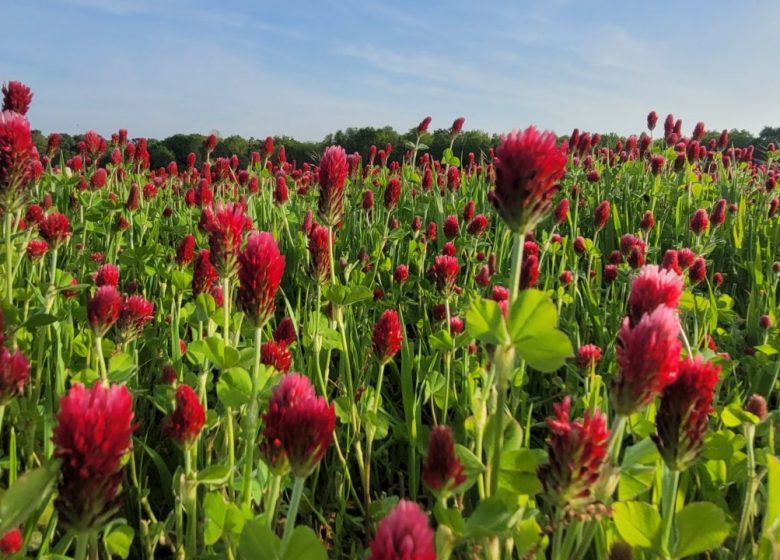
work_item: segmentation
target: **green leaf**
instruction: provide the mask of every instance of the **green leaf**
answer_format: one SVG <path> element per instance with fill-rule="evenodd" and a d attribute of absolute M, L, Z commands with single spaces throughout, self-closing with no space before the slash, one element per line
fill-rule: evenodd
<path fill-rule="evenodd" d="M 678 536 L 675 558 L 683 558 L 691 556 L 719 547 L 729 534 L 729 526 L 724 513 L 719 507 L 712 503 L 706 502 L 697 502 L 686 505 L 677 515 L 675 520 Z"/>
<path fill-rule="evenodd" d="M 517 512 L 510 509 L 501 499 L 494 497 L 490 497 L 480 502 L 473 513 L 466 522 L 465 533 L 465 538 L 482 538 L 501 534 L 507 531 L 511 527 L 513 517 Z"/>
<path fill-rule="evenodd" d="M 466 314 L 466 324 L 469 334 L 474 338 L 483 342 L 493 344 L 499 344 L 505 341 L 507 337 L 506 327 L 500 307 L 496 301 L 484 299 L 476 299 L 471 305 Z"/>
<path fill-rule="evenodd" d="M 281 560 L 280 551 L 281 542 L 271 530 L 265 524 L 261 518 L 255 518 L 246 523 L 240 537 L 239 546 L 239 557 L 246 560 Z"/>
<path fill-rule="evenodd" d="M 219 369 L 224 369 L 225 347 L 223 338 L 219 336 L 211 336 L 205 339 L 206 345 L 205 349 L 207 358 Z"/>
<path fill-rule="evenodd" d="M 373 299 L 374 295 L 372 289 L 366 286 L 359 285 L 352 288 L 349 292 L 344 298 L 343 305 L 350 305 L 362 301 Z"/>
<path fill-rule="evenodd" d="M 131 546 L 135 536 L 135 532 L 133 528 L 125 524 L 113 526 L 108 534 L 104 536 L 104 542 L 110 554 L 118 556 L 124 560 L 128 558 Z"/>
<path fill-rule="evenodd" d="M 658 545 L 661 526 L 661 517 L 655 508 L 648 503 L 632 501 L 630 502 L 619 502 L 613 505 L 613 519 L 621 537 L 629 546 L 649 549 L 658 549 Z"/>
<path fill-rule="evenodd" d="M 442 330 L 429 336 L 429 344 L 432 349 L 438 350 L 444 352 L 449 352 L 455 349 L 455 345 L 451 335 L 446 329 L 442 329 Z"/>
<path fill-rule="evenodd" d="M 293 531 L 289 541 L 286 545 L 282 555 L 282 560 L 327 560 L 327 554 L 324 547 L 311 528 L 304 526 L 298 526 Z"/>
<path fill-rule="evenodd" d="M 199 484 L 212 485 L 219 485 L 225 483 L 229 476 L 231 470 L 229 465 L 216 464 L 218 465 L 211 465 L 198 472 L 197 481 Z"/>
<path fill-rule="evenodd" d="M 768 480 L 767 487 L 766 511 L 763 522 L 763 538 L 769 541 L 769 546 L 780 544 L 780 459 L 771 455 L 767 455 L 766 459 L 767 463 L 767 476 Z M 762 548 L 767 545 L 762 544 Z"/>
<path fill-rule="evenodd" d="M 250 376 L 248 372 L 242 368 L 237 367 L 226 370 L 221 374 L 217 383 L 217 394 L 220 401 L 224 406 L 236 408 L 248 403 L 251 398 L 252 388 L 252 384 Z"/>
<path fill-rule="evenodd" d="M 542 488 L 536 473 L 538 467 L 544 460 L 544 451 L 523 448 L 503 453 L 501 457 L 499 481 L 499 486 L 520 495 L 533 495 L 540 492 Z"/>
<path fill-rule="evenodd" d="M 529 338 L 525 338 L 521 343 L 517 344 L 516 349 L 519 355 L 532 367 L 542 372 L 554 372 L 562 366 L 566 359 L 573 356 L 573 348 L 569 337 L 564 333 L 556 329 L 541 332 Z"/>
<path fill-rule="evenodd" d="M 54 315 L 45 313 L 36 313 L 27 319 L 22 326 L 28 330 L 49 325 L 59 321 L 59 318 Z"/>
<path fill-rule="evenodd" d="M 192 279 L 192 274 L 186 271 L 174 270 L 171 275 L 171 280 L 176 289 L 180 291 L 184 291 L 191 287 Z"/>
<path fill-rule="evenodd" d="M 726 426 L 731 428 L 739 426 L 743 424 L 751 424 L 755 425 L 760 423 L 760 419 L 751 413 L 746 411 L 737 403 L 732 403 L 725 407 L 721 412 L 721 419 Z"/>
<path fill-rule="evenodd" d="M 224 527 L 228 504 L 222 495 L 214 492 L 210 492 L 205 495 L 203 503 L 204 515 L 204 545 L 210 546 L 217 542 L 222 535 Z"/>
<path fill-rule="evenodd" d="M 636 444 L 627 448 L 620 469 L 620 477 L 618 491 L 618 496 L 621 501 L 631 500 L 649 489 L 655 478 L 659 456 L 657 449 L 651 438 L 647 437 Z"/>
<path fill-rule="evenodd" d="M 516 344 L 524 340 L 549 331 L 553 330 L 557 324 L 558 319 L 556 307 L 546 293 L 536 289 L 527 289 L 520 292 L 516 300 L 510 308 L 507 321 L 509 331 L 512 341 Z"/>
<path fill-rule="evenodd" d="M 40 508 L 48 501 L 56 483 L 59 472 L 59 463 L 55 461 L 43 467 L 28 471 L 15 481 L 0 499 L 0 534 L 4 534 L 9 530 L 24 523 L 31 514 Z"/>

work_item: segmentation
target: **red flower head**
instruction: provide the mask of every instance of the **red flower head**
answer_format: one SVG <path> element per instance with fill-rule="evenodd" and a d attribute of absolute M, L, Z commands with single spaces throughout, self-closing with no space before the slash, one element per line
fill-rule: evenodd
<path fill-rule="evenodd" d="M 384 204 L 386 209 L 390 210 L 396 207 L 401 193 L 401 185 L 399 179 L 393 176 L 388 182 L 385 188 L 384 195 Z"/>
<path fill-rule="evenodd" d="M 106 184 L 107 180 L 107 171 L 103 168 L 98 168 L 93 174 L 90 178 L 90 184 L 93 189 L 99 189 L 103 188 Z"/>
<path fill-rule="evenodd" d="M 31 204 L 25 213 L 25 218 L 29 223 L 38 225 L 44 218 L 44 213 L 43 209 L 40 205 L 36 204 Z"/>
<path fill-rule="evenodd" d="M 218 140 L 216 134 L 211 133 L 206 139 L 205 144 L 205 148 L 208 153 L 212 152 L 216 147 Z"/>
<path fill-rule="evenodd" d="M 194 257 L 195 241 L 195 237 L 191 234 L 187 234 L 181 241 L 176 251 L 176 263 L 182 266 L 185 266 L 191 263 Z"/>
<path fill-rule="evenodd" d="M 372 347 L 375 354 L 381 363 L 385 363 L 391 361 L 397 352 L 400 350 L 403 339 L 403 330 L 396 311 L 388 308 L 381 316 L 374 327 L 372 337 Z"/>
<path fill-rule="evenodd" d="M 281 382 L 275 387 L 269 400 L 267 412 L 263 415 L 263 439 L 260 449 L 263 459 L 274 472 L 284 475 L 290 468 L 296 477 L 304 477 L 309 475 L 323 457 L 332 440 L 335 423 L 335 409 L 333 405 L 329 405 L 324 397 L 316 397 L 314 388 L 308 378 L 298 373 L 291 373 L 283 376 Z"/>
<path fill-rule="evenodd" d="M 26 246 L 26 253 L 29 259 L 33 262 L 39 262 L 49 249 L 49 246 L 47 242 L 43 240 L 30 240 Z"/>
<path fill-rule="evenodd" d="M 647 116 L 647 128 L 651 131 L 655 129 L 658 120 L 658 116 L 656 112 L 655 111 L 651 111 Z"/>
<path fill-rule="evenodd" d="M 438 496 L 446 496 L 466 481 L 466 477 L 463 467 L 455 452 L 455 444 L 450 426 L 439 425 L 432 429 L 428 442 L 428 448 L 425 462 L 422 468 L 422 481 Z"/>
<path fill-rule="evenodd" d="M 459 226 L 458 217 L 455 215 L 450 215 L 445 218 L 443 230 L 445 235 L 448 239 L 453 239 L 458 236 L 459 230 Z"/>
<path fill-rule="evenodd" d="M 14 528 L 5 533 L 0 540 L 0 553 L 4 556 L 11 556 L 20 551 L 23 544 L 23 534 L 19 528 Z"/>
<path fill-rule="evenodd" d="M 554 223 L 559 225 L 565 222 L 567 218 L 570 205 L 570 201 L 566 198 L 562 198 L 554 209 L 553 214 Z"/>
<path fill-rule="evenodd" d="M 539 275 L 539 267 L 538 269 L 539 259 L 535 254 L 528 254 L 524 256 L 521 268 L 520 289 L 522 290 L 532 288 L 536 285 Z"/>
<path fill-rule="evenodd" d="M 726 211 L 727 203 L 726 199 L 722 198 L 716 202 L 713 208 L 710 216 L 710 220 L 714 227 L 720 226 L 725 222 L 726 216 Z"/>
<path fill-rule="evenodd" d="M 417 128 L 417 132 L 418 136 L 427 133 L 429 126 L 432 121 L 432 117 L 427 115 L 420 123 Z"/>
<path fill-rule="evenodd" d="M 682 269 L 687 269 L 692 266 L 696 258 L 695 253 L 691 249 L 687 248 L 683 248 L 677 252 L 679 265 Z"/>
<path fill-rule="evenodd" d="M 693 215 L 690 220 L 690 229 L 695 235 L 699 235 L 705 232 L 709 226 L 709 221 L 706 210 L 700 207 Z"/>
<path fill-rule="evenodd" d="M 425 232 L 425 236 L 428 241 L 435 241 L 437 237 L 437 227 L 436 222 L 431 221 L 427 226 Z"/>
<path fill-rule="evenodd" d="M 683 289 L 683 280 L 675 271 L 663 269 L 655 265 L 647 265 L 642 268 L 637 276 L 633 279 L 628 303 L 630 320 L 632 325 L 638 324 L 644 314 L 652 313 L 657 307 L 664 305 L 672 309 L 677 308 Z"/>
<path fill-rule="evenodd" d="M 57 248 L 63 245 L 71 234 L 69 219 L 64 215 L 58 212 L 52 212 L 45 217 L 39 224 L 39 231 L 41 236 L 49 243 L 52 248 Z"/>
<path fill-rule="evenodd" d="M 62 461 L 61 474 L 55 505 L 67 527 L 77 531 L 88 531 L 105 522 L 116 510 L 123 474 L 123 458 L 131 448 L 132 434 L 136 427 L 133 423 L 132 396 L 126 387 L 118 385 L 106 386 L 98 382 L 90 390 L 78 383 L 73 384 L 67 395 L 61 398 L 56 426 L 53 432 L 54 456 Z"/>
<path fill-rule="evenodd" d="M 458 168 L 454 166 L 450 166 L 447 170 L 447 188 L 452 192 L 458 191 L 460 187 L 460 172 Z"/>
<path fill-rule="evenodd" d="M 435 257 L 434 263 L 432 271 L 439 289 L 446 294 L 451 293 L 455 287 L 460 267 L 457 257 L 444 255 L 440 255 Z"/>
<path fill-rule="evenodd" d="M 87 313 L 89 322 L 96 336 L 103 336 L 119 318 L 122 307 L 122 297 L 114 286 L 108 285 L 98 287 L 93 296 L 87 299 Z"/>
<path fill-rule="evenodd" d="M 8 83 L 4 83 L 2 87 L 3 102 L 2 111 L 11 111 L 22 115 L 26 114 L 32 101 L 33 95 L 31 89 L 20 81 L 9 81 Z"/>
<path fill-rule="evenodd" d="M 454 136 L 460 134 L 462 130 L 463 126 L 465 122 L 465 117 L 457 117 L 454 121 L 450 130 L 450 134 Z"/>
<path fill-rule="evenodd" d="M 464 207 L 462 217 L 465 223 L 471 221 L 475 214 L 475 204 L 473 200 L 469 200 Z"/>
<path fill-rule="evenodd" d="M 121 310 L 117 324 L 117 328 L 125 340 L 130 340 L 138 337 L 142 333 L 144 328 L 154 317 L 154 304 L 138 294 L 126 298 L 122 304 Z"/>
<path fill-rule="evenodd" d="M 60 148 L 61 142 L 61 134 L 53 132 L 49 136 L 47 140 L 47 149 L 46 153 L 51 160 Z"/>
<path fill-rule="evenodd" d="M 600 348 L 593 344 L 586 344 L 581 346 L 580 346 L 577 352 L 577 362 L 580 367 L 584 369 L 589 369 L 595 366 L 600 360 L 602 356 L 602 352 Z"/>
<path fill-rule="evenodd" d="M 571 271 L 569 270 L 564 270 L 559 276 L 559 280 L 562 285 L 566 286 L 570 285 L 573 279 L 573 275 Z"/>
<path fill-rule="evenodd" d="M 320 190 L 318 210 L 320 218 L 326 226 L 334 227 L 341 223 L 343 211 L 343 204 L 344 188 L 349 169 L 346 153 L 340 146 L 330 146 L 324 152 L 321 158 L 318 173 Z"/>
<path fill-rule="evenodd" d="M 436 560 L 436 553 L 434 545 L 434 531 L 429 527 L 428 517 L 415 502 L 401 500 L 398 504 L 378 525 L 376 535 L 370 545 L 371 554 L 369 560 Z"/>
<path fill-rule="evenodd" d="M 211 262 L 209 250 L 204 249 L 199 252 L 195 261 L 192 282 L 192 287 L 193 295 L 196 296 L 210 290 L 213 284 L 218 277 L 218 274 Z"/>
<path fill-rule="evenodd" d="M 491 277 L 490 270 L 488 265 L 482 265 L 479 270 L 475 276 L 475 282 L 480 286 L 485 287 L 489 285 L 491 281 Z"/>
<path fill-rule="evenodd" d="M 693 263 L 688 270 L 688 274 L 691 284 L 696 285 L 704 281 L 707 273 L 706 268 L 706 260 L 702 257 L 696 257 Z"/>
<path fill-rule="evenodd" d="M 29 379 L 29 363 L 23 353 L 19 350 L 12 352 L 4 347 L 0 347 L 0 404 L 5 405 L 14 397 L 20 394 Z"/>
<path fill-rule="evenodd" d="M 656 417 L 656 433 L 653 438 L 658 450 L 668 467 L 672 470 L 683 471 L 692 465 L 701 453 L 714 393 L 714 388 L 718 381 L 720 367 L 702 360 L 701 355 L 694 358 L 686 358 L 680 361 L 676 380 L 664 389 Z"/>
<path fill-rule="evenodd" d="M 470 221 L 467 227 L 467 230 L 470 235 L 479 236 L 485 232 L 487 228 L 488 224 L 487 219 L 483 214 L 478 214 Z"/>
<path fill-rule="evenodd" d="M 287 343 L 283 340 L 271 340 L 262 344 L 261 351 L 261 361 L 264 365 L 273 367 L 278 371 L 282 373 L 287 373 L 290 368 L 292 360 L 292 354 L 287 348 Z"/>
<path fill-rule="evenodd" d="M 273 194 L 275 203 L 278 205 L 284 205 L 288 200 L 288 196 L 289 196 L 286 178 L 283 174 L 279 174 L 276 179 L 276 184 L 275 189 Z"/>
<path fill-rule="evenodd" d="M 594 212 L 593 225 L 596 230 L 601 230 L 606 224 L 609 217 L 610 209 L 610 205 L 608 200 L 603 200 L 596 208 Z"/>
<path fill-rule="evenodd" d="M 655 223 L 654 218 L 652 211 L 648 210 L 645 213 L 640 223 L 640 228 L 645 231 L 649 231 L 653 228 Z"/>
<path fill-rule="evenodd" d="M 107 263 L 100 266 L 96 272 L 94 278 L 95 285 L 98 287 L 103 286 L 109 286 L 118 287 L 120 277 L 120 273 L 118 267 L 111 263 Z"/>
<path fill-rule="evenodd" d="M 570 505 L 576 512 L 596 500 L 592 490 L 602 476 L 602 470 L 607 458 L 607 449 L 610 433 L 606 426 L 606 419 L 597 408 L 592 415 L 588 411 L 582 419 L 570 420 L 571 397 L 566 397 L 562 403 L 553 405 L 554 417 L 546 419 L 551 432 L 548 442 L 548 463 L 541 467 L 538 474 L 546 493 L 556 505 Z"/>
<path fill-rule="evenodd" d="M 536 128 L 530 127 L 522 132 L 514 131 L 506 136 L 497 151 L 496 174 L 496 187 L 489 197 L 499 214 L 511 230 L 522 233 L 529 232 L 548 211 L 551 205 L 551 199 L 559 187 L 557 182 L 563 177 L 567 158 L 565 149 L 557 147 L 555 136 L 549 132 L 539 133 Z"/>
<path fill-rule="evenodd" d="M 394 271 L 393 278 L 395 282 L 400 284 L 404 282 L 408 279 L 409 273 L 408 266 L 404 264 L 399 264 Z"/>
<path fill-rule="evenodd" d="M 768 414 L 768 409 L 766 399 L 762 396 L 758 394 L 753 394 L 749 399 L 745 406 L 746 411 L 756 416 L 762 422 Z"/>
<path fill-rule="evenodd" d="M 676 312 L 663 304 L 650 313 L 643 315 L 640 321 L 632 328 L 629 317 L 626 318 L 620 331 L 616 352 L 619 372 L 612 387 L 612 403 L 617 413 L 627 416 L 645 407 L 668 385 L 676 379 L 681 345 L 679 338 L 679 324 Z"/>
<path fill-rule="evenodd" d="M 284 317 L 277 325 L 277 326 L 273 333 L 274 340 L 285 343 L 288 347 L 295 342 L 297 338 L 295 328 L 293 321 L 290 317 Z"/>
<path fill-rule="evenodd" d="M 583 254 L 587 249 L 585 242 L 585 239 L 581 236 L 577 236 L 573 243 L 573 248 L 576 254 Z"/>
<path fill-rule="evenodd" d="M 209 245 L 212 260 L 223 277 L 232 276 L 234 264 L 234 257 L 240 246 L 244 229 L 251 229 L 251 220 L 245 213 L 245 207 L 240 203 L 230 203 L 218 204 L 215 212 L 209 207 L 204 208 L 199 226 L 202 230 L 209 234 Z"/>
<path fill-rule="evenodd" d="M 253 232 L 248 238 L 245 249 L 238 255 L 239 273 L 239 286 L 237 295 L 239 306 L 258 329 L 262 326 L 275 309 L 274 299 L 283 275 L 285 264 L 285 258 L 280 253 L 272 234 L 265 232 Z"/>
<path fill-rule="evenodd" d="M 323 226 L 317 225 L 313 227 L 309 241 L 308 247 L 310 255 L 310 270 L 313 279 L 320 284 L 324 285 L 330 283 L 330 260 L 328 242 L 328 229 Z"/>
<path fill-rule="evenodd" d="M 206 413 L 195 391 L 186 384 L 178 384 L 176 392 L 176 406 L 174 411 L 167 419 L 163 427 L 164 433 L 180 445 L 188 446 L 197 440 L 206 419 Z"/>
<path fill-rule="evenodd" d="M 372 190 L 366 190 L 363 194 L 362 204 L 362 208 L 367 211 L 372 210 L 374 205 L 374 194 Z M 387 189 L 385 190 L 386 194 L 387 194 Z"/>

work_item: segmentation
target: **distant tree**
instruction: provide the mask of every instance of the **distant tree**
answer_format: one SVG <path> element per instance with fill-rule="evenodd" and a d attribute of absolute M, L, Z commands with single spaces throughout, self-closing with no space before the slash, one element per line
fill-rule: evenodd
<path fill-rule="evenodd" d="M 203 145 L 207 136 L 200 134 L 176 134 L 161 141 L 174 155 L 174 159 L 181 168 L 186 165 L 188 154 L 192 152 L 196 154 L 199 161 L 204 157 Z"/>
<path fill-rule="evenodd" d="M 150 167 L 153 169 L 157 169 L 161 167 L 166 167 L 172 161 L 176 161 L 176 157 L 173 151 L 168 148 L 164 143 L 156 140 L 149 140 L 148 145 L 148 149 L 150 161 Z"/>

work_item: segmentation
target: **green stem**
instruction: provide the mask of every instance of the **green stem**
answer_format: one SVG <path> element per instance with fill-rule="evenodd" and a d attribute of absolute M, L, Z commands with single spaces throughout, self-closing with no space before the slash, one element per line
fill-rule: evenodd
<path fill-rule="evenodd" d="M 270 530 L 273 526 L 276 507 L 279 497 L 282 477 L 276 474 L 272 474 L 272 483 L 270 493 L 267 498 L 265 510 L 266 519 L 266 525 Z"/>
<path fill-rule="evenodd" d="M 102 348 L 102 336 L 95 336 L 95 344 L 96 356 L 98 363 L 98 367 L 101 378 L 104 384 L 108 385 L 107 370 L 104 356 Z"/>
<path fill-rule="evenodd" d="M 12 266 L 13 258 L 13 246 L 12 242 L 13 226 L 13 215 L 9 209 L 6 209 L 5 216 L 5 261 L 6 283 L 6 301 L 10 308 L 13 304 L 13 270 Z"/>
<path fill-rule="evenodd" d="M 76 537 L 76 550 L 74 560 L 85 560 L 87 556 L 87 553 L 89 541 L 89 534 L 85 533 L 79 533 Z"/>
<path fill-rule="evenodd" d="M 627 421 L 627 417 L 623 415 L 617 415 L 613 420 L 608 448 L 608 456 L 611 463 L 615 465 L 619 464 L 619 456 L 621 449 L 623 436 L 624 434 Z"/>
<path fill-rule="evenodd" d="M 664 462 L 662 485 L 662 549 L 666 555 L 671 549 L 671 544 L 673 521 L 675 513 L 675 508 L 680 475 L 680 470 L 670 470 Z"/>
<path fill-rule="evenodd" d="M 229 336 L 230 320 L 230 281 L 228 277 L 226 277 L 222 280 L 223 298 L 223 337 L 224 345 L 227 346 L 230 344 Z"/>
<path fill-rule="evenodd" d="M 284 550 L 290 539 L 295 525 L 296 520 L 305 481 L 305 477 L 296 477 L 294 482 L 293 491 L 284 530 L 282 542 L 282 550 Z"/>
<path fill-rule="evenodd" d="M 262 327 L 255 328 L 255 355 L 254 368 L 252 378 L 252 383 L 251 398 L 247 418 L 247 435 L 245 443 L 245 451 L 241 501 L 242 505 L 249 506 L 251 495 L 251 486 L 252 472 L 254 465 L 254 453 L 257 425 L 257 421 L 259 413 L 257 399 L 261 352 L 262 334 Z"/>
<path fill-rule="evenodd" d="M 756 477 L 756 468 L 754 443 L 755 435 L 755 425 L 751 424 L 745 424 L 744 428 L 746 443 L 747 465 L 747 479 L 745 487 L 745 496 L 743 502 L 743 506 L 740 521 L 735 552 L 738 556 L 743 548 L 746 539 L 750 533 L 753 517 L 753 512 L 754 496 L 758 489 L 758 481 Z"/>

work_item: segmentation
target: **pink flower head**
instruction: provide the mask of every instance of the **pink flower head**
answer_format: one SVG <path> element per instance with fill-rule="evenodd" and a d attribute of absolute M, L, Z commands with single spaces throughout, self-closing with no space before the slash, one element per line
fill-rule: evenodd
<path fill-rule="evenodd" d="M 654 226 L 655 222 L 653 214 L 651 210 L 647 210 L 644 215 L 640 223 L 640 228 L 645 231 L 651 230 Z"/>
<path fill-rule="evenodd" d="M 374 327 L 372 337 L 372 347 L 375 354 L 381 363 L 385 363 L 391 360 L 400 349 L 403 339 L 403 330 L 396 311 L 388 308 L 381 316 Z"/>
<path fill-rule="evenodd" d="M 326 226 L 334 227 L 341 223 L 343 211 L 344 188 L 349 169 L 346 153 L 341 146 L 329 146 L 324 152 L 320 160 L 318 175 L 320 188 L 320 192 L 318 209 L 320 218 Z"/>
<path fill-rule="evenodd" d="M 25 250 L 28 257 L 32 262 L 39 262 L 50 248 L 47 242 L 43 240 L 36 240 L 34 239 L 29 241 L 26 245 Z"/>
<path fill-rule="evenodd" d="M 233 268 L 233 259 L 240 246 L 244 230 L 251 229 L 251 220 L 245 213 L 245 207 L 240 203 L 218 204 L 215 212 L 209 207 L 204 208 L 199 226 L 209 235 L 209 246 L 211 253 L 211 259 L 223 277 L 231 276 Z"/>
<path fill-rule="evenodd" d="M 709 226 L 709 221 L 706 210 L 701 208 L 694 213 L 690 220 L 690 229 L 695 235 L 699 235 L 705 232 Z"/>
<path fill-rule="evenodd" d="M 107 263 L 100 266 L 96 272 L 94 278 L 95 285 L 98 287 L 103 286 L 111 286 L 118 287 L 120 277 L 120 273 L 118 267 L 111 263 Z"/>
<path fill-rule="evenodd" d="M 626 318 L 618 336 L 617 354 L 618 374 L 612 387 L 612 403 L 617 413 L 627 416 L 645 407 L 668 385 L 676 379 L 681 345 L 679 338 L 679 322 L 675 311 L 664 305 L 660 305 L 650 313 L 644 314 L 639 322 L 632 327 L 630 319 Z"/>
<path fill-rule="evenodd" d="M 239 273 L 238 271 L 239 285 L 237 296 L 239 306 L 256 327 L 262 326 L 275 309 L 274 299 L 282 278 L 285 266 L 285 258 L 280 253 L 276 242 L 271 234 L 267 232 L 253 232 L 248 238 L 245 249 L 238 255 Z"/>
<path fill-rule="evenodd" d="M 0 346 L 0 404 L 5 405 L 14 397 L 20 394 L 29 379 L 29 362 L 20 350 L 10 351 L 6 348 Z"/>
<path fill-rule="evenodd" d="M 61 473 L 55 506 L 66 526 L 77 531 L 88 531 L 102 523 L 116 511 L 116 502 L 120 491 L 124 466 L 123 458 L 131 448 L 132 434 L 136 428 L 133 422 L 132 397 L 126 386 L 116 385 L 106 386 L 98 382 L 89 389 L 78 383 L 72 385 L 67 395 L 61 398 L 57 420 L 52 439 L 55 446 L 54 456 L 62 461 Z"/>
<path fill-rule="evenodd" d="M 687 357 L 679 362 L 677 379 L 664 389 L 656 417 L 656 434 L 652 437 L 660 453 L 670 470 L 684 471 L 693 464 L 701 453 L 708 424 L 708 417 L 711 412 L 715 386 L 718 382 L 720 367 L 704 360 L 699 355 L 694 358 Z"/>
<path fill-rule="evenodd" d="M 434 531 L 429 527 L 428 517 L 415 502 L 401 500 L 396 506 L 378 525 L 376 534 L 370 545 L 370 560 L 436 560 L 436 553 L 434 545 Z"/>
<path fill-rule="evenodd" d="M 600 348 L 593 344 L 586 344 L 581 346 L 580 346 L 577 352 L 577 362 L 580 367 L 584 369 L 588 369 L 594 367 L 600 360 L 602 356 L 602 352 Z"/>
<path fill-rule="evenodd" d="M 263 415 L 263 439 L 260 449 L 262 458 L 275 473 L 283 474 L 291 469 L 295 477 L 304 477 L 309 475 L 323 457 L 332 440 L 335 423 L 335 409 L 333 404 L 329 405 L 324 397 L 317 397 L 314 388 L 308 378 L 298 373 L 291 373 L 283 376 L 281 382 L 275 387 L 269 400 L 267 412 Z"/>
<path fill-rule="evenodd" d="M 466 477 L 463 466 L 455 452 L 455 445 L 451 428 L 444 425 L 439 425 L 432 429 L 428 442 L 427 455 L 423 465 L 421 478 L 426 485 L 439 496 L 446 496 L 466 481 Z"/>
<path fill-rule="evenodd" d="M 706 260 L 700 256 L 696 257 L 693 263 L 690 267 L 688 271 L 688 276 L 690 281 L 692 285 L 696 285 L 702 282 L 706 279 L 707 270 L 706 269 Z"/>
<path fill-rule="evenodd" d="M 310 256 L 310 271 L 312 276 L 315 281 L 322 285 L 330 283 L 329 233 L 327 228 L 316 224 L 312 229 L 308 244 L 308 248 Z"/>
<path fill-rule="evenodd" d="M 195 391 L 186 384 L 178 384 L 176 391 L 176 406 L 173 412 L 167 419 L 163 427 L 164 433 L 180 445 L 189 446 L 197 439 L 205 422 L 206 413 Z"/>
<path fill-rule="evenodd" d="M 553 405 L 554 417 L 546 419 L 551 432 L 548 442 L 548 463 L 539 468 L 539 476 L 546 493 L 556 505 L 567 505 L 577 511 L 593 502 L 596 498 L 591 491 L 602 476 L 602 470 L 607 458 L 607 449 L 610 432 L 606 426 L 606 419 L 598 409 L 591 414 L 587 412 L 583 418 L 570 420 L 571 397 L 567 396 L 562 403 Z"/>
<path fill-rule="evenodd" d="M 677 308 L 684 286 L 682 278 L 674 271 L 661 268 L 656 265 L 646 265 L 641 269 L 639 274 L 633 278 L 628 304 L 630 320 L 632 325 L 637 324 L 644 314 L 650 313 L 658 307 L 664 305 L 672 309 Z"/>
<path fill-rule="evenodd" d="M 140 295 L 135 295 L 124 298 L 117 324 L 117 328 L 125 340 L 131 340 L 137 338 L 143 331 L 145 327 L 154 317 L 154 304 Z"/>
<path fill-rule="evenodd" d="M 457 257 L 444 255 L 435 256 L 434 264 L 432 270 L 434 276 L 438 287 L 443 293 L 448 294 L 452 292 L 455 287 L 460 267 Z"/>
<path fill-rule="evenodd" d="M 12 111 L 25 116 L 33 99 L 33 94 L 30 88 L 21 82 L 12 80 L 2 86 L 3 103 L 2 108 L 3 111 Z"/>
<path fill-rule="evenodd" d="M 563 177 L 567 158 L 565 149 L 557 147 L 555 136 L 549 132 L 539 133 L 533 125 L 522 132 L 513 131 L 505 137 L 497 150 L 496 173 L 496 186 L 489 198 L 506 224 L 513 231 L 523 233 L 531 230 L 550 209 L 552 197 L 559 188 L 558 181 Z"/>
<path fill-rule="evenodd" d="M 87 299 L 87 313 L 89 322 L 96 336 L 103 336 L 119 318 L 122 307 L 122 298 L 115 286 L 107 285 L 98 287 L 93 296 Z"/>
<path fill-rule="evenodd" d="M 69 219 L 64 215 L 58 212 L 52 212 L 45 217 L 39 224 L 39 231 L 42 237 L 49 243 L 52 248 L 57 248 L 63 245 L 71 234 Z"/>

